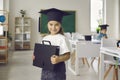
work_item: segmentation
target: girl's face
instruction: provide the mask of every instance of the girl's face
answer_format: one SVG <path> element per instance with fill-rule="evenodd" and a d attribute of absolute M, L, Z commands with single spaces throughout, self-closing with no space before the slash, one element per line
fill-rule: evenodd
<path fill-rule="evenodd" d="M 104 29 L 100 31 L 104 34 L 106 34 L 107 30 L 105 29 Z"/>
<path fill-rule="evenodd" d="M 50 34 L 54 35 L 58 33 L 60 31 L 61 25 L 59 22 L 55 21 L 49 21 L 48 24 L 48 29 L 50 33 Z"/>

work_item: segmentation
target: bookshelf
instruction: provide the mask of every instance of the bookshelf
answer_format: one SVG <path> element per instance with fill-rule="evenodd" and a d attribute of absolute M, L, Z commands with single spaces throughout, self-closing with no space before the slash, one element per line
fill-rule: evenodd
<path fill-rule="evenodd" d="M 7 41 L 8 37 L 7 39 L 8 31 L 8 12 L 4 10 L 0 10 L 0 63 L 7 63 L 8 61 L 8 39 Z"/>
<path fill-rule="evenodd" d="M 30 49 L 31 35 L 31 18 L 29 17 L 15 17 L 15 50 L 29 50 Z"/>

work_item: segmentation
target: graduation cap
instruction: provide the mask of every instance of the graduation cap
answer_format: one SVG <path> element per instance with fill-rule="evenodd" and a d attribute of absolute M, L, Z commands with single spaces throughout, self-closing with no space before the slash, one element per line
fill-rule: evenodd
<path fill-rule="evenodd" d="M 110 25 L 106 24 L 102 24 L 104 25 L 100 25 L 98 26 L 102 29 L 100 30 L 104 29 L 108 29 L 106 28 Z"/>
<path fill-rule="evenodd" d="M 57 21 L 61 23 L 63 16 L 71 15 L 69 13 L 55 8 L 51 8 L 46 10 L 42 10 L 38 13 L 41 13 L 47 15 L 48 21 L 55 20 L 53 21 Z"/>

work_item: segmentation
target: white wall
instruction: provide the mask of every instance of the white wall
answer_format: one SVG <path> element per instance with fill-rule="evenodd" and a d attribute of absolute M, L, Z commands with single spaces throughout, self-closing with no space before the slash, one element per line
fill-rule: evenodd
<path fill-rule="evenodd" d="M 112 37 L 114 35 L 115 29 L 115 25 L 114 27 L 115 22 L 114 19 L 115 21 L 114 16 L 115 18 L 114 13 L 114 3 L 115 5 L 114 0 L 106 0 L 106 23 L 109 24 L 108 33 L 109 37 Z M 112 31 L 113 34 L 111 34 Z M 112 4 L 112 5 L 111 6 L 111 4 Z"/>
<path fill-rule="evenodd" d="M 112 38 L 120 39 L 120 25 L 119 22 L 120 24 L 119 18 L 120 20 L 119 15 L 120 17 L 119 11 L 119 7 L 120 3 L 119 5 L 119 0 L 106 0 L 106 23 L 110 25 L 108 29 L 108 33 L 109 37 L 114 37 Z"/>
<path fill-rule="evenodd" d="M 114 13 L 115 17 L 115 35 L 114 36 L 118 39 L 120 39 L 120 22 L 119 24 L 120 20 L 119 15 L 120 17 L 119 8 L 120 10 L 119 5 L 119 0 L 115 0 L 115 4 L 114 9 L 115 15 Z"/>
<path fill-rule="evenodd" d="M 46 9 L 54 7 L 57 8 L 64 10 L 75 10 L 76 12 L 76 31 L 84 34 L 89 34 L 90 32 L 90 23 L 89 19 L 90 21 L 89 17 L 90 18 L 89 14 L 90 16 L 89 6 L 90 8 L 89 4 L 89 0 L 10 0 L 10 20 L 9 18 L 10 22 L 9 20 L 10 24 L 10 28 L 9 28 L 12 32 L 14 36 L 14 21 L 15 23 L 14 19 L 15 17 L 20 16 L 19 10 L 20 11 L 22 9 L 26 10 L 27 14 L 27 16 L 31 17 L 33 19 L 32 24 L 32 48 L 34 47 L 34 43 L 39 41 L 41 37 L 39 32 L 38 31 L 38 20 L 39 14 L 38 12 L 42 9 Z"/>
<path fill-rule="evenodd" d="M 9 11 L 9 0 L 3 0 L 4 2 L 4 7 L 3 5 L 4 9 L 5 10 Z"/>

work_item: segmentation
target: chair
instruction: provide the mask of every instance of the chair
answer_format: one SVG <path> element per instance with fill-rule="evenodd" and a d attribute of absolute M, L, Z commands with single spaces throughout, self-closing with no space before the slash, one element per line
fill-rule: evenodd
<path fill-rule="evenodd" d="M 84 38 L 83 34 L 81 34 L 77 32 L 71 34 L 72 36 L 72 40 L 84 40 Z"/>
<path fill-rule="evenodd" d="M 117 66 L 115 61 L 104 61 L 104 63 L 109 64 L 109 67 L 105 72 L 104 76 L 104 80 L 105 80 L 107 76 L 112 68 L 114 69 L 113 76 L 113 80 L 118 80 L 118 69 L 120 69 L 120 62 Z"/>
<path fill-rule="evenodd" d="M 71 40 L 72 38 L 71 33 L 69 32 L 67 32 L 63 34 L 67 37 L 67 38 Z"/>
<path fill-rule="evenodd" d="M 104 80 L 105 80 L 107 76 L 112 68 L 114 69 L 113 76 L 113 80 L 118 80 L 118 68 L 120 68 L 120 62 L 117 66 L 117 68 L 115 67 L 116 65 L 116 63 L 114 59 L 112 58 L 114 57 L 108 56 L 103 57 L 105 58 L 104 63 L 109 65 L 107 70 L 105 72 L 104 76 Z M 102 39 L 101 43 L 101 47 L 116 47 L 117 45 L 116 46 L 117 40 L 109 38 L 107 39 Z"/>
<path fill-rule="evenodd" d="M 99 52 L 100 44 L 96 44 L 91 42 L 92 41 L 82 41 L 78 42 L 76 53 L 77 52 L 77 50 L 80 55 L 77 56 L 84 57 L 85 57 L 85 59 L 89 67 L 91 66 L 88 64 L 87 58 L 91 57 L 95 58 L 93 57 L 98 57 L 99 56 Z M 92 65 L 92 63 L 94 60 L 94 58 L 91 63 Z M 80 46 L 79 47 L 79 45 L 80 45 Z M 79 50 L 80 50 L 80 51 L 79 52 Z M 98 52 L 98 53 L 97 54 L 97 52 Z M 90 54 L 89 55 L 89 53 L 90 53 Z"/>
<path fill-rule="evenodd" d="M 76 51 L 75 50 L 76 46 L 75 45 L 77 41 L 81 41 L 82 40 L 83 41 L 84 40 L 84 36 L 83 35 L 78 33 L 79 32 L 76 32 L 71 34 L 72 38 L 70 39 L 69 40 L 71 44 L 70 43 L 71 47 L 71 51 L 72 49 L 71 54 L 72 52 L 71 57 L 71 62 L 73 66 L 75 62 L 75 57 Z M 89 63 L 88 62 L 87 58 L 82 58 L 83 64 L 87 63 L 88 67 L 90 67 Z M 65 33 L 65 35 L 70 35 L 67 33 Z M 71 41 L 71 39 L 72 39 L 72 40 Z"/>
<path fill-rule="evenodd" d="M 104 39 L 104 37 L 101 41 L 101 47 L 116 47 L 117 45 L 116 46 L 117 40 L 112 38 Z"/>
<path fill-rule="evenodd" d="M 74 65 L 75 64 L 75 60 L 76 50 L 76 43 L 77 41 L 68 40 L 70 41 L 71 53 L 71 64 Z M 82 61 L 84 65 L 86 62 L 89 68 L 90 66 L 88 62 L 87 58 L 83 57 L 85 58 L 82 58 Z"/>
<path fill-rule="evenodd" d="M 99 56 L 100 48 L 100 44 L 96 44 L 91 42 L 92 41 L 80 41 L 76 43 L 76 49 L 75 47 L 76 52 L 75 59 L 75 70 L 73 71 L 72 69 L 72 71 L 75 75 L 79 75 L 79 58 L 84 58 L 97 57 Z"/>

